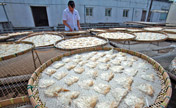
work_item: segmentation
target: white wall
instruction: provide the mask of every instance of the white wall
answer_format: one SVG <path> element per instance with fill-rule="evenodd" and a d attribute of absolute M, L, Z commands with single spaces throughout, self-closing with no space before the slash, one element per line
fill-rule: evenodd
<path fill-rule="evenodd" d="M 167 20 L 166 21 L 167 23 L 176 24 L 176 3 L 173 3 L 171 6 L 170 10 L 168 14 Z"/>
<path fill-rule="evenodd" d="M 29 4 L 22 4 L 24 5 L 18 4 L 9 4 L 5 6 L 7 7 L 6 8 L 7 14 L 9 18 L 9 19 L 12 23 L 14 27 L 33 27 L 35 26 L 34 23 L 32 15 L 31 9 Z"/>
<path fill-rule="evenodd" d="M 56 26 L 60 23 L 62 23 L 61 19 L 62 21 L 62 11 L 60 10 L 64 10 L 65 7 L 61 5 L 59 6 L 55 5 L 51 6 L 51 5 L 47 7 L 47 11 L 49 24 L 51 26 Z"/>
<path fill-rule="evenodd" d="M 168 10 L 169 12 L 170 6 L 171 4 L 166 2 L 154 1 L 152 6 L 151 10 Z M 152 13 L 151 20 L 149 21 L 154 22 L 166 22 L 166 20 L 160 20 L 160 17 L 161 13 Z"/>
<path fill-rule="evenodd" d="M 4 10 L 2 5 L 0 5 L 0 22 L 7 22 L 7 18 L 6 18 Z"/>
<path fill-rule="evenodd" d="M 3 28 L 1 23 L 0 26 L 0 32 L 3 32 Z"/>

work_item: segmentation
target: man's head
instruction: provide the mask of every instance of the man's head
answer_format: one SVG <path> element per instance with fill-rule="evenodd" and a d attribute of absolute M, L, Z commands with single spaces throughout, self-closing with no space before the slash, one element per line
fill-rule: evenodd
<path fill-rule="evenodd" d="M 75 8 L 75 4 L 74 1 L 69 1 L 68 3 L 68 7 L 71 12 L 73 12 L 74 8 Z"/>

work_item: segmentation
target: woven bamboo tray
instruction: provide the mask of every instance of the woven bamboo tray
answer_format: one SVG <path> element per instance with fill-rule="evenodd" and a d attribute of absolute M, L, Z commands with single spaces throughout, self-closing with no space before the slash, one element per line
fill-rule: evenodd
<path fill-rule="evenodd" d="M 18 36 L 27 35 L 33 32 L 31 31 L 28 32 L 28 31 L 24 32 L 19 32 L 11 33 L 7 34 L 7 36 L 14 37 Z"/>
<path fill-rule="evenodd" d="M 58 41 L 54 44 L 55 48 L 62 50 L 68 51 L 80 49 L 84 49 L 84 48 L 80 48 L 66 49 L 57 47 L 57 44 L 60 42 L 70 39 L 74 39 L 84 37 L 93 37 L 91 36 L 80 36 L 82 37 L 78 36 L 76 36 L 74 37 L 61 40 Z M 105 40 L 107 42 L 105 44 L 93 46 L 93 47 L 104 46 L 108 44 L 108 40 L 105 38 L 97 36 L 92 36 L 95 37 Z M 91 47 L 87 47 L 85 48 L 90 48 Z"/>
<path fill-rule="evenodd" d="M 113 31 L 126 31 L 127 28 L 111 28 L 108 30 Z"/>
<path fill-rule="evenodd" d="M 126 53 L 130 54 L 134 56 L 136 56 L 145 60 L 153 66 L 158 71 L 158 76 L 160 77 L 161 81 L 162 89 L 159 94 L 154 104 L 147 108 L 166 108 L 168 104 L 172 94 L 172 87 L 170 79 L 167 73 L 161 65 L 151 58 L 143 54 L 136 52 L 124 49 L 116 48 L 113 49 L 115 50 Z M 37 108 L 41 108 L 45 107 L 45 106 L 40 99 L 38 95 L 39 94 L 37 89 L 38 81 L 42 71 L 52 64 L 53 62 L 61 60 L 64 57 L 69 56 L 75 54 L 86 52 L 102 50 L 111 50 L 111 48 L 105 47 L 95 47 L 97 48 L 92 48 L 86 49 L 76 50 L 66 53 L 65 53 L 62 55 L 57 56 L 49 60 L 39 67 L 32 75 L 28 82 L 28 88 L 27 86 L 28 92 L 28 94 L 31 102 L 33 106 L 33 107 Z"/>
<path fill-rule="evenodd" d="M 127 31 L 130 32 L 143 31 L 145 30 L 138 28 L 126 28 Z"/>
<path fill-rule="evenodd" d="M 22 96 L 24 97 L 20 97 L 8 99 L 0 101 L 0 107 L 4 107 L 10 105 L 14 105 L 15 104 L 29 102 L 30 101 L 28 97 L 29 96 Z"/>
<path fill-rule="evenodd" d="M 0 57 L 0 61 L 6 60 L 11 58 L 16 57 L 20 55 L 24 54 L 30 51 L 35 48 L 34 44 L 30 42 L 22 41 L 24 42 L 4 42 L 0 43 L 1 44 L 15 44 L 13 43 L 18 44 L 22 44 L 20 43 L 26 44 L 30 44 L 31 46 L 32 47 L 28 49 L 17 53 L 15 53 L 11 55 Z"/>
<path fill-rule="evenodd" d="M 130 34 L 134 36 L 135 37 L 124 39 L 118 39 L 106 38 L 110 41 L 116 41 L 114 42 L 121 41 L 127 41 L 134 40 L 136 36 L 132 33 L 130 33 L 126 31 L 114 31 L 112 32 L 113 31 L 109 32 L 102 32 L 95 34 L 100 37 L 102 36 L 99 36 L 99 34 L 104 33 L 111 33 L 115 32 L 113 33 L 118 32 L 120 32 Z"/>
<path fill-rule="evenodd" d="M 39 35 L 48 34 L 60 36 L 62 39 L 60 40 L 64 39 L 63 35 L 58 33 L 59 34 L 51 33 L 43 32 L 39 32 L 37 33 L 31 34 L 26 37 L 20 39 L 17 41 L 21 42 L 25 39 L 35 36 Z M 39 47 L 44 47 L 53 46 L 54 44 L 53 42 L 53 44 L 41 46 L 36 46 Z"/>
<path fill-rule="evenodd" d="M 74 32 L 66 31 L 60 33 L 67 36 L 73 36 L 83 34 L 89 33 L 89 31 L 85 30 L 82 30 L 78 31 L 72 31 Z"/>
<path fill-rule="evenodd" d="M 162 30 L 167 33 L 167 32 L 171 32 L 176 33 L 176 27 L 166 27 Z"/>
<path fill-rule="evenodd" d="M 90 32 L 99 32 L 97 33 L 102 32 L 106 32 L 111 30 L 108 29 L 97 29 L 99 28 L 95 29 L 91 28 L 93 29 L 89 29 Z"/>
<path fill-rule="evenodd" d="M 155 33 L 164 34 L 165 36 L 165 38 L 164 39 L 154 40 L 139 40 L 135 39 L 135 41 L 142 42 L 159 42 L 167 40 L 168 38 L 167 34 L 162 32 L 156 31 L 139 31 L 137 32 L 133 32 L 134 34 L 137 33 L 146 32 Z"/>
<path fill-rule="evenodd" d="M 176 32 L 174 32 L 164 31 L 164 34 L 165 32 L 168 36 L 168 37 L 167 41 L 168 40 L 176 41 Z M 175 36 L 175 38 L 169 37 L 169 34 L 174 34 Z"/>
<path fill-rule="evenodd" d="M 46 34 L 51 33 L 52 34 L 56 34 L 56 35 L 61 33 L 62 32 L 52 31 L 44 31 L 40 32 L 32 32 L 27 35 L 30 36 L 43 34 Z"/>
<path fill-rule="evenodd" d="M 163 29 L 163 27 L 159 26 L 151 26 L 147 27 L 144 27 L 143 30 L 147 31 L 162 31 Z M 159 30 L 154 30 L 150 28 L 162 28 Z M 151 30 L 149 30 L 149 29 L 150 29 Z"/>
<path fill-rule="evenodd" d="M 4 41 L 11 38 L 10 36 L 1 36 L 0 34 L 0 41 Z"/>

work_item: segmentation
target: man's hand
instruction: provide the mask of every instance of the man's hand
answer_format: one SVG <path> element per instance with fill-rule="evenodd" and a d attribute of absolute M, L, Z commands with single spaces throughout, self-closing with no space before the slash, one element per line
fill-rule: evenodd
<path fill-rule="evenodd" d="M 81 27 L 79 25 L 78 29 L 81 30 Z"/>
<path fill-rule="evenodd" d="M 68 27 L 70 31 L 73 31 L 71 27 L 67 24 L 66 20 L 63 20 L 63 24 Z"/>

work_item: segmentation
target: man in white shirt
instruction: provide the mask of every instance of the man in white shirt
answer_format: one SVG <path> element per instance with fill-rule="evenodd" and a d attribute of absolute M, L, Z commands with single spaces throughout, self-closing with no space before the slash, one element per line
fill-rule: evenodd
<path fill-rule="evenodd" d="M 74 1 L 69 1 L 68 4 L 68 8 L 66 8 L 63 12 L 63 23 L 65 26 L 65 31 L 69 31 L 80 30 L 81 29 L 79 19 L 80 21 L 80 17 L 78 12 L 75 8 L 75 4 Z"/>

